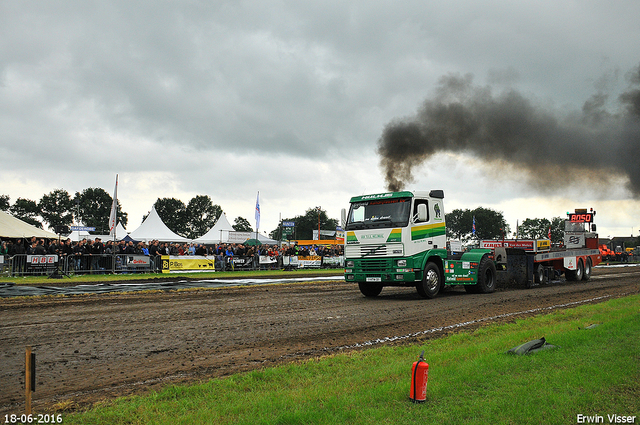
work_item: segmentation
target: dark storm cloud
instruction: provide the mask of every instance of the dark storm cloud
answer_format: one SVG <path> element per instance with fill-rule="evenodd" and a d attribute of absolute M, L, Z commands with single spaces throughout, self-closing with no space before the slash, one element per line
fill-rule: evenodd
<path fill-rule="evenodd" d="M 472 155 L 499 169 L 508 165 L 510 169 L 523 173 L 531 185 L 543 192 L 554 191 L 568 184 L 581 183 L 594 184 L 613 183 L 612 177 L 625 176 L 628 180 L 628 188 L 635 197 L 640 197 L 640 167 L 637 161 L 640 143 L 640 66 L 629 73 L 630 88 L 618 98 L 619 109 L 610 113 L 606 108 L 608 96 L 599 92 L 585 102 L 581 112 L 563 113 L 537 105 L 516 90 L 507 90 L 495 95 L 491 87 L 481 87 L 473 84 L 472 76 L 449 75 L 441 78 L 436 95 L 431 99 L 427 99 L 414 117 L 389 123 L 385 128 L 378 144 L 378 151 L 389 190 L 400 190 L 406 183 L 413 182 L 413 171 L 437 152 L 457 152 Z"/>

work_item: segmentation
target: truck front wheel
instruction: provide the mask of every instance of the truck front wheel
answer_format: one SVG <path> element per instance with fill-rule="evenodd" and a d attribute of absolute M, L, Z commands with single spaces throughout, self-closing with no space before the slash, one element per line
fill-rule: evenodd
<path fill-rule="evenodd" d="M 439 267 L 433 262 L 428 262 L 425 268 L 422 281 L 417 284 L 416 288 L 419 295 L 424 298 L 434 298 L 438 294 L 440 289 L 442 285 L 442 279 Z"/>
<path fill-rule="evenodd" d="M 359 282 L 359 288 L 362 294 L 366 297 L 371 297 L 369 298 L 377 297 L 381 292 L 383 287 L 382 284 L 370 284 L 362 282 Z"/>

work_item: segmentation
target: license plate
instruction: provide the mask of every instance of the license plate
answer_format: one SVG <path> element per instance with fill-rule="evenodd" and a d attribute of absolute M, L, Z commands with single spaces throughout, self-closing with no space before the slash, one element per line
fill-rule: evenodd
<path fill-rule="evenodd" d="M 366 280 L 366 282 L 381 282 L 381 277 L 367 277 Z"/>

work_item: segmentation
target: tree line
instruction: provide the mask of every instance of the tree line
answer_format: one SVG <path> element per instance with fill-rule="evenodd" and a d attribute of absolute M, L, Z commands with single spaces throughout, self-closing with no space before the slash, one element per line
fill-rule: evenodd
<path fill-rule="evenodd" d="M 5 211 L 17 218 L 41 229 L 46 225 L 54 231 L 58 228 L 71 226 L 74 222 L 89 227 L 95 227 L 97 234 L 106 234 L 110 231 L 108 223 L 113 202 L 113 197 L 102 188 L 88 188 L 80 192 L 76 192 L 73 196 L 64 189 L 56 189 L 49 193 L 42 196 L 39 201 L 23 198 L 19 198 L 11 205 L 9 195 L 0 195 L 0 210 Z M 206 233 L 215 223 L 222 213 L 222 208 L 218 205 L 213 203 L 210 197 L 205 195 L 196 195 L 186 205 L 176 198 L 158 198 L 154 204 L 156 211 L 165 224 L 174 232 L 187 238 L 194 239 Z M 238 231 L 251 231 L 251 227 L 248 221 L 241 217 L 237 217 L 232 227 Z M 117 220 L 126 228 L 128 221 L 128 214 L 122 211 L 119 199 L 117 205 Z"/>
<path fill-rule="evenodd" d="M 5 211 L 17 218 L 43 230 L 44 224 L 54 231 L 58 228 L 71 226 L 74 222 L 89 227 L 95 227 L 95 234 L 107 234 L 109 230 L 108 223 L 113 202 L 113 197 L 102 188 L 88 188 L 73 195 L 63 189 L 56 189 L 44 195 L 37 201 L 19 197 L 12 205 L 8 195 L 0 195 L 0 210 Z M 214 203 L 208 195 L 196 195 L 186 203 L 176 198 L 158 198 L 154 204 L 157 213 L 170 230 L 189 239 L 194 239 L 203 235 L 216 223 L 223 211 L 221 206 Z M 318 208 L 311 208 L 303 215 L 284 220 L 296 221 L 296 239 L 311 239 L 313 229 L 317 229 L 318 219 L 322 229 L 336 230 L 337 220 L 328 218 L 326 211 Z M 245 217 L 235 217 L 232 227 L 235 231 L 252 232 L 253 228 Z M 119 199 L 117 205 L 117 220 L 126 228 L 128 221 L 128 214 L 122 211 Z M 279 226 L 269 234 L 274 239 L 279 240 L 282 228 Z M 147 215 L 143 215 L 142 220 L 146 219 Z"/>
<path fill-rule="evenodd" d="M 555 217 L 550 220 L 543 218 L 527 218 L 518 225 L 515 234 L 511 233 L 511 229 L 503 217 L 504 213 L 481 207 L 472 210 L 468 209 L 456 209 L 445 215 L 447 227 L 447 237 L 454 239 L 458 239 L 462 241 L 499 239 L 503 237 L 516 236 L 521 239 L 539 239 L 548 238 L 549 230 L 551 234 L 551 242 L 562 242 L 564 235 L 564 223 L 566 219 L 561 217 Z M 474 216 L 476 229 L 474 236 L 473 229 Z"/>
<path fill-rule="evenodd" d="M 73 197 L 65 189 L 56 189 L 49 193 L 42 196 L 39 201 L 23 198 L 19 198 L 11 205 L 9 195 L 0 195 L 0 210 L 6 211 L 15 217 L 32 225 L 42 229 L 44 223 L 51 229 L 72 225 L 74 221 L 90 227 L 95 227 L 97 231 L 108 232 L 108 222 L 111 210 L 113 199 L 103 188 L 88 188 L 76 193 Z M 128 221 L 128 214 L 122 211 L 118 200 L 118 219 L 125 227 Z"/>

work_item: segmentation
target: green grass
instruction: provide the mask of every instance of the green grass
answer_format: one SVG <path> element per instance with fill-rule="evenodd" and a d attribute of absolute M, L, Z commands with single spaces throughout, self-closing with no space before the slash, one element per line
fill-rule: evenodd
<path fill-rule="evenodd" d="M 587 305 L 503 324 L 486 326 L 472 332 L 464 332 L 412 346 L 386 347 L 325 357 L 232 376 L 192 386 L 173 386 L 147 396 L 133 396 L 111 401 L 86 412 L 63 415 L 65 424 L 394 424 L 577 424 L 577 415 L 603 415 L 606 422 L 608 414 L 640 416 L 640 296 L 635 295 L 594 305 Z M 430 365 L 426 404 L 414 404 L 408 401 L 411 366 L 421 351 L 425 349 L 425 359 Z M 559 348 L 525 356 L 506 355 L 507 350 L 522 343 L 542 337 Z M 583 329 L 593 323 L 602 324 L 592 329 Z"/>

